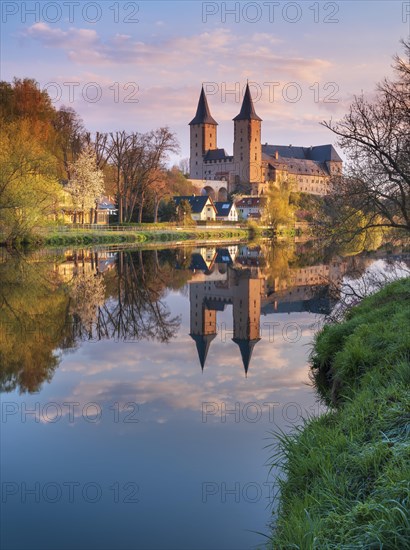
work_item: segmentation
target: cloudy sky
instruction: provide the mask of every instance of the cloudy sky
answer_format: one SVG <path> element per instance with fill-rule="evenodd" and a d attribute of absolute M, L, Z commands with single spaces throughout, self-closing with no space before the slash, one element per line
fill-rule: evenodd
<path fill-rule="evenodd" d="M 257 112 L 263 118 L 262 141 L 281 144 L 306 145 L 334 142 L 332 135 L 318 124 L 321 120 L 343 116 L 354 94 L 364 92 L 373 93 L 376 81 L 391 73 L 391 56 L 400 50 L 399 40 L 409 34 L 410 2 L 393 1 L 285 2 L 117 1 L 88 2 L 81 0 L 58 2 L 24 2 L 6 1 L 2 2 L 1 79 L 11 81 L 14 76 L 35 78 L 48 91 L 56 106 L 65 105 L 75 108 L 81 115 L 87 128 L 92 131 L 134 130 L 143 132 L 167 124 L 176 133 L 181 146 L 181 158 L 189 155 L 189 122 L 194 116 L 201 86 L 204 82 L 212 114 L 218 122 L 218 146 L 232 153 L 233 131 L 232 118 L 239 112 L 243 89 L 248 78 Z"/>

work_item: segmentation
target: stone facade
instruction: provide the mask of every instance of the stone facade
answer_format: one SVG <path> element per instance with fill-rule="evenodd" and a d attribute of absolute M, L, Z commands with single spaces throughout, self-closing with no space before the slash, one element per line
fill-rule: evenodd
<path fill-rule="evenodd" d="M 331 176 L 342 174 L 342 161 L 333 146 L 329 144 L 309 147 L 262 144 L 261 139 L 262 119 L 256 114 L 248 85 L 247 84 L 240 113 L 234 119 L 234 136 L 233 155 L 228 155 L 225 149 L 217 147 L 217 123 L 211 115 L 207 100 L 203 89 L 202 89 L 195 117 L 190 123 L 190 176 L 192 180 L 206 181 L 208 185 L 203 185 L 201 191 L 207 194 L 216 193 L 209 181 L 225 182 L 228 193 L 264 195 L 270 182 L 279 185 L 281 181 L 292 180 L 295 191 L 321 195 L 329 194 Z"/>

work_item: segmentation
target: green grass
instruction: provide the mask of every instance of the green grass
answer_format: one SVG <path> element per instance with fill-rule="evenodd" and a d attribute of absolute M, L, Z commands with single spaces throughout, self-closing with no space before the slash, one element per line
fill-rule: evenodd
<path fill-rule="evenodd" d="M 204 230 L 193 230 L 188 228 L 180 231 L 170 230 L 158 231 L 100 231 L 81 229 L 77 231 L 63 232 L 55 232 L 39 238 L 35 238 L 27 244 L 33 244 L 49 246 L 67 245 L 94 244 L 138 243 L 159 242 L 167 242 L 206 240 L 213 240 L 239 238 L 248 238 L 248 231 L 244 229 Z"/>
<path fill-rule="evenodd" d="M 410 279 L 403 279 L 388 286 L 350 310 L 344 322 L 327 326 L 317 335 L 311 358 L 313 375 L 320 397 L 331 406 L 328 412 L 320 417 L 306 420 L 304 426 L 289 435 L 279 434 L 279 443 L 271 460 L 273 466 L 282 466 L 285 475 L 280 484 L 281 493 L 279 509 L 272 535 L 271 548 L 330 549 L 399 549 L 410 548 L 410 337 L 408 328 L 410 323 Z"/>

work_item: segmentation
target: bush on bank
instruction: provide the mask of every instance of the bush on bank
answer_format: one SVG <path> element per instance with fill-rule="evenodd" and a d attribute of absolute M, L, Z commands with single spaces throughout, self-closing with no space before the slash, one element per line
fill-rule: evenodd
<path fill-rule="evenodd" d="M 397 549 L 410 547 L 410 333 L 410 277 L 391 284 L 350 310 L 343 322 L 327 326 L 316 336 L 312 356 L 312 373 L 319 395 L 330 407 L 328 412 L 317 418 L 308 419 L 303 426 L 290 435 L 280 435 L 279 452 L 272 459 L 273 464 L 283 467 L 285 478 L 280 483 L 281 495 L 278 513 L 273 530 L 271 545 L 273 549 L 291 548 L 310 549 L 319 548 L 334 549 L 372 548 Z"/>

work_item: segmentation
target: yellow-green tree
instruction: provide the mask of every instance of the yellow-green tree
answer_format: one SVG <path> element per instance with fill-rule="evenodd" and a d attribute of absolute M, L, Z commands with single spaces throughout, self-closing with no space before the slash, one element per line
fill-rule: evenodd
<path fill-rule="evenodd" d="M 29 119 L 20 119 L 3 125 L 0 131 L 0 226 L 1 240 L 11 244 L 28 239 L 41 227 L 47 224 L 57 212 L 61 193 L 61 188 L 56 177 L 56 161 L 52 154 L 45 148 L 43 143 L 32 133 L 32 126 Z"/>
<path fill-rule="evenodd" d="M 276 230 L 279 225 L 288 225 L 292 223 L 294 219 L 295 206 L 290 201 L 290 196 L 295 187 L 295 183 L 291 177 L 287 177 L 279 176 L 276 182 L 269 182 L 267 194 L 267 202 L 264 213 L 263 221 Z"/>
<path fill-rule="evenodd" d="M 4 251 L 0 267 L 0 391 L 12 391 L 19 389 L 20 393 L 39 391 L 44 381 L 50 381 L 60 362 L 60 355 L 57 351 L 74 346 L 70 331 L 69 316 L 69 296 L 54 267 L 54 261 L 40 253 L 36 253 L 26 256 L 14 251 L 10 254 Z"/>

